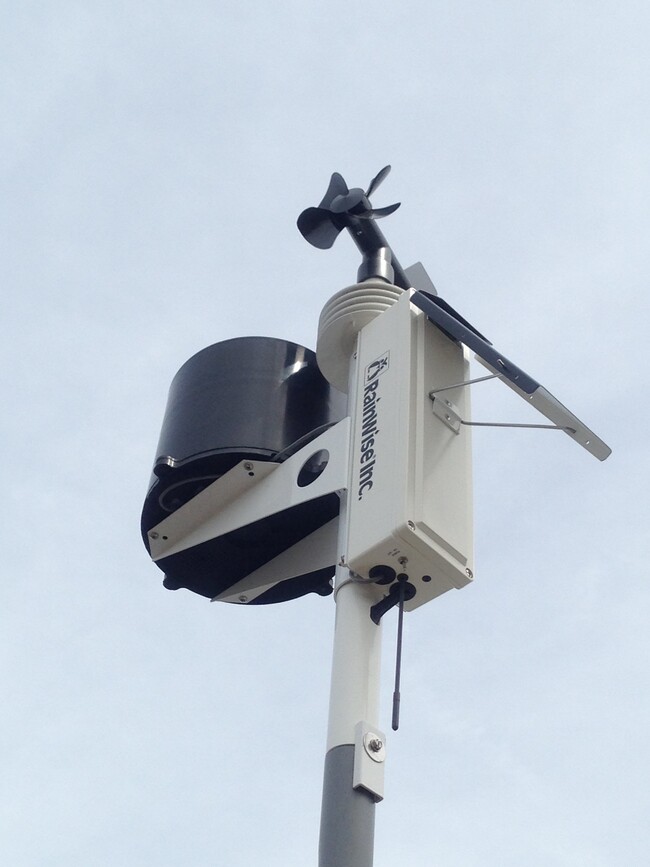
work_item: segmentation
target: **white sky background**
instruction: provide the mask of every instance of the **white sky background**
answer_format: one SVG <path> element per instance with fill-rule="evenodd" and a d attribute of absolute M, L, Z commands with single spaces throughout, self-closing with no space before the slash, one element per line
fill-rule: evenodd
<path fill-rule="evenodd" d="M 139 520 L 170 380 L 185 359 L 206 345 L 235 336 L 260 334 L 315 345 L 317 317 L 327 298 L 355 279 L 359 256 L 346 234 L 327 253 L 308 246 L 294 225 L 300 211 L 319 202 L 334 170 L 352 186 L 365 185 L 386 162 L 394 166 L 374 204 L 404 203 L 382 226 L 403 265 L 422 259 L 441 294 L 614 447 L 613 457 L 601 465 L 560 433 L 484 430 L 475 433 L 476 581 L 406 617 L 401 730 L 390 738 L 385 801 L 377 807 L 376 867 L 618 867 L 650 862 L 648 640 L 648 434 L 647 390 L 650 13 L 646 2 L 240 2 L 3 3 L 0 43 L 3 328 L 2 361 L 4 492 L 0 651 L 2 660 L 0 862 L 13 866 L 300 867 L 316 862 L 334 603 L 316 597 L 254 610 L 212 604 L 186 591 L 166 592 L 140 541 Z M 492 382 L 474 389 L 475 418 L 527 420 L 524 405 Z M 386 618 L 382 725 L 389 730 L 395 618 Z"/>

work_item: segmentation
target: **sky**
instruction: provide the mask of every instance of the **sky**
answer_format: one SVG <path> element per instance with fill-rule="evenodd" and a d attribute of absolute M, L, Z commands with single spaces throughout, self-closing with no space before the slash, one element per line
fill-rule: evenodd
<path fill-rule="evenodd" d="M 315 347 L 318 314 L 330 296 L 356 279 L 359 254 L 345 235 L 327 253 L 307 245 L 294 225 L 302 209 L 319 203 L 333 170 L 362 187 L 387 163 L 394 168 L 373 201 L 403 205 L 381 225 L 403 266 L 422 260 L 441 295 L 603 438 L 614 452 L 602 465 L 565 436 L 545 431 L 479 429 L 474 433 L 475 581 L 405 616 L 401 728 L 387 740 L 386 798 L 376 809 L 375 867 L 617 867 L 649 863 L 650 764 L 648 498 L 650 416 L 646 402 L 648 304 L 650 9 L 642 0 L 557 2 L 340 2 L 121 2 L 5 2 L 0 35 L 2 353 L 3 546 L 0 621 L 2 773 L 0 777 L 0 861 L 13 867 L 180 867 L 302 867 L 316 862 L 334 613 L 333 600 L 313 596 L 260 609 L 214 604 L 187 591 L 167 592 L 140 539 L 139 521 L 170 381 L 186 359 L 207 345 L 245 334 L 278 337 Z M 475 420 L 529 421 L 524 404 L 497 382 L 472 387 Z M 381 724 L 389 731 L 395 632 L 385 628 Z"/>

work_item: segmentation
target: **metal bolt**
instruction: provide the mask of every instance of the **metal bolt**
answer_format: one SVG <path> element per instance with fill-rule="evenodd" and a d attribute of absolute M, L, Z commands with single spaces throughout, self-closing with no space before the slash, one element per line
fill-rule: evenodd
<path fill-rule="evenodd" d="M 241 603 L 244 603 L 248 601 L 248 597 L 247 596 L 242 594 L 238 598 Z"/>
<path fill-rule="evenodd" d="M 467 568 L 465 569 L 465 573 L 470 579 L 473 578 L 473 573 L 471 569 Z"/>
<path fill-rule="evenodd" d="M 244 463 L 244 469 L 248 471 L 252 470 L 254 466 L 253 463 L 247 461 L 247 462 Z"/>
<path fill-rule="evenodd" d="M 368 747 L 371 751 L 376 753 L 381 751 L 384 745 L 381 739 L 377 737 L 373 737 L 368 742 Z"/>
<path fill-rule="evenodd" d="M 408 562 L 408 558 L 404 556 L 402 556 L 398 558 L 398 562 L 401 566 L 405 566 Z"/>
<path fill-rule="evenodd" d="M 154 540 L 158 539 L 159 538 L 159 534 L 157 532 L 153 531 L 149 533 L 150 538 Z"/>
<path fill-rule="evenodd" d="M 407 523 L 408 528 L 412 530 L 415 530 L 415 524 L 413 521 L 409 520 Z"/>

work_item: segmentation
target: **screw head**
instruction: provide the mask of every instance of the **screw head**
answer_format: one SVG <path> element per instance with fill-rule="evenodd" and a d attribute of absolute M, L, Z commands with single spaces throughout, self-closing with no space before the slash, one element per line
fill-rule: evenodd
<path fill-rule="evenodd" d="M 248 597 L 245 595 L 243 594 L 238 597 L 239 602 L 244 603 L 245 603 L 248 601 Z"/>
<path fill-rule="evenodd" d="M 363 741 L 363 745 L 366 753 L 373 762 L 380 763 L 384 762 L 386 755 L 386 748 L 383 736 L 376 732 L 368 731 L 364 736 Z"/>
<path fill-rule="evenodd" d="M 253 469 L 253 464 L 249 461 L 248 461 L 243 464 L 245 470 L 249 471 Z"/>
<path fill-rule="evenodd" d="M 410 530 L 415 530 L 415 524 L 413 521 L 409 520 L 408 522 L 407 520 L 407 525 Z"/>
<path fill-rule="evenodd" d="M 408 562 L 408 558 L 404 556 L 402 556 L 398 558 L 398 562 L 401 566 L 405 566 Z"/>
<path fill-rule="evenodd" d="M 153 531 L 149 533 L 149 537 L 154 540 L 158 539 L 159 538 L 159 534 L 157 532 Z"/>
<path fill-rule="evenodd" d="M 465 573 L 469 579 L 473 578 L 473 573 L 471 569 L 467 568 L 465 569 Z"/>

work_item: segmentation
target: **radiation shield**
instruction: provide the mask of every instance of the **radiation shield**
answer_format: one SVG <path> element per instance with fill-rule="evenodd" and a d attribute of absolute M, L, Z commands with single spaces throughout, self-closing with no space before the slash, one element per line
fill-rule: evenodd
<path fill-rule="evenodd" d="M 404 572 L 417 591 L 405 606 L 409 611 L 454 588 L 461 588 L 471 582 L 473 571 L 471 432 L 467 426 L 455 434 L 434 415 L 429 393 L 439 387 L 458 386 L 449 392 L 465 418 L 470 418 L 470 392 L 462 384 L 469 378 L 469 361 L 464 349 L 429 322 L 425 314 L 410 303 L 411 292 L 404 292 L 398 301 L 362 329 L 358 339 L 354 404 L 351 408 L 352 428 L 348 497 L 349 521 L 347 564 L 352 573 L 362 578 L 378 580 L 382 595 L 391 579 Z"/>

